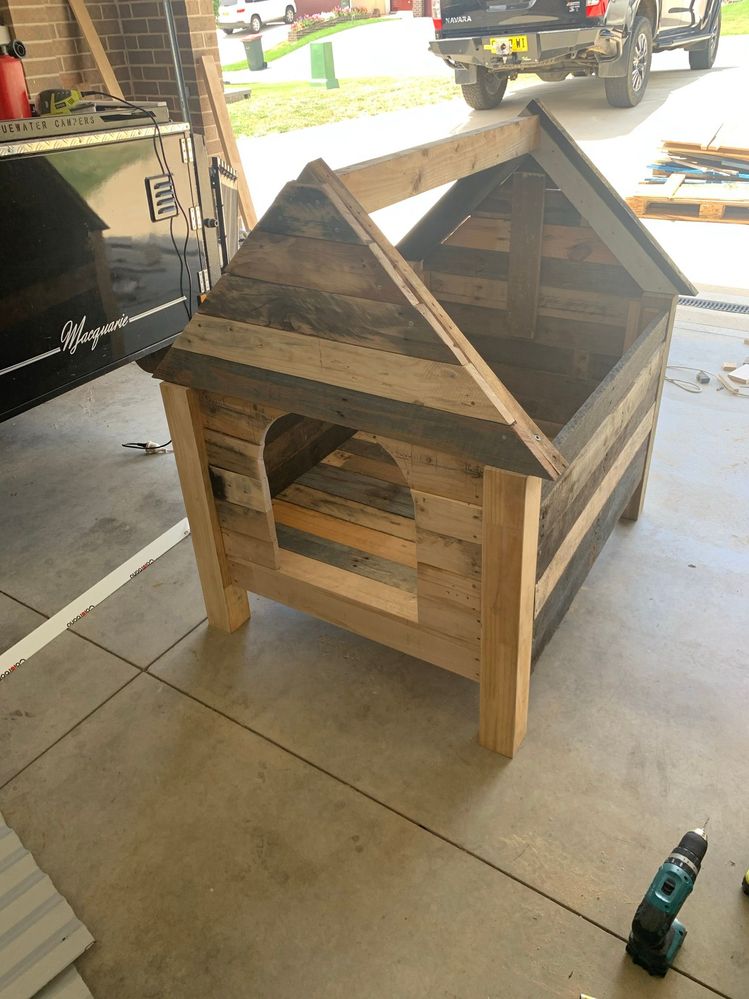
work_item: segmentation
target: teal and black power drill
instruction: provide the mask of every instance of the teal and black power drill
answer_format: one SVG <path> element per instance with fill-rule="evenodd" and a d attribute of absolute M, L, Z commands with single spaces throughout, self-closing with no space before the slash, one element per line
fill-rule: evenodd
<path fill-rule="evenodd" d="M 676 917 L 693 888 L 707 849 L 707 836 L 704 829 L 697 829 L 686 833 L 659 869 L 648 890 L 636 911 L 626 949 L 635 963 L 643 967 L 652 975 L 664 976 L 670 968 L 687 933 L 686 928 Z"/>

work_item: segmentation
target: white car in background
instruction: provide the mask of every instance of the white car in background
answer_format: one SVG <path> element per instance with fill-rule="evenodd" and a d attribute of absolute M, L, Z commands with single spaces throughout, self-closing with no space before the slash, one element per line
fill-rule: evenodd
<path fill-rule="evenodd" d="M 287 0 L 222 0 L 217 14 L 217 24 L 226 34 L 230 34 L 235 30 L 249 29 L 256 33 L 260 31 L 263 24 L 272 21 L 282 21 L 288 24 L 293 23 L 296 17 L 296 7 Z"/>

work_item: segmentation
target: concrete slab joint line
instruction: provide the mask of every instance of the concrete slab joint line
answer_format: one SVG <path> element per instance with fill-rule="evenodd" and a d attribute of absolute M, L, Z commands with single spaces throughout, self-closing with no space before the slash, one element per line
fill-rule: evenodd
<path fill-rule="evenodd" d="M 95 607 L 121 587 L 138 576 L 163 555 L 190 534 L 189 525 L 186 517 L 87 590 L 21 640 L 5 651 L 0 658 L 0 680 L 7 678 L 32 656 L 54 639 L 93 611 Z"/>

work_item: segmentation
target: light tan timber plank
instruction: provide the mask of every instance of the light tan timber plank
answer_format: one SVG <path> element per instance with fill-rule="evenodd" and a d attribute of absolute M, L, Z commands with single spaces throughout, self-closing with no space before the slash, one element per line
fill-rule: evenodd
<path fill-rule="evenodd" d="M 290 236 L 257 231 L 253 233 L 230 262 L 229 273 L 233 275 L 318 291 L 400 304 L 404 302 L 404 296 L 383 269 L 369 244 L 355 245 L 299 236 Z"/>
<path fill-rule="evenodd" d="M 539 301 L 546 178 L 543 174 L 517 171 L 512 178 L 513 192 L 507 299 L 509 318 L 516 336 L 533 338 Z"/>
<path fill-rule="evenodd" d="M 531 661 L 535 569 L 541 486 L 539 479 L 513 475 L 494 468 L 487 468 L 484 475 L 483 540 L 484 561 L 482 574 L 481 625 L 480 713 L 479 741 L 482 746 L 508 757 L 513 757 L 526 733 Z"/>
<path fill-rule="evenodd" d="M 644 469 L 642 478 L 622 515 L 622 519 L 636 521 L 642 511 L 657 427 L 658 418 L 665 381 L 665 376 L 678 301 L 674 296 L 670 301 L 670 310 L 668 316 L 666 337 L 662 356 L 659 381 L 656 398 L 653 425 L 648 442 Z M 648 296 L 644 297 L 644 305 L 648 304 Z"/>
<path fill-rule="evenodd" d="M 198 395 L 195 391 L 164 382 L 161 389 L 185 505 L 191 530 L 191 535 L 209 623 L 226 631 L 234 631 L 250 617 L 250 610 L 246 592 L 233 584 L 226 556 L 209 478 Z"/>
<path fill-rule="evenodd" d="M 536 119 L 530 116 L 525 118 L 517 118 L 407 150 L 340 169 L 335 171 L 366 212 L 372 212 L 420 193 L 518 157 L 533 150 L 537 144 L 538 132 Z"/>
<path fill-rule="evenodd" d="M 274 569 L 279 568 L 279 548 L 274 536 L 274 542 L 252 538 L 245 535 L 228 530 L 223 530 L 223 537 L 226 554 L 229 559 L 249 563 L 256 563 Z"/>
<path fill-rule="evenodd" d="M 69 5 L 76 19 L 94 60 L 98 72 L 103 82 L 105 91 L 115 98 L 123 99 L 124 95 L 88 10 L 85 0 L 68 0 Z"/>
<path fill-rule="evenodd" d="M 406 566 L 416 567 L 415 541 L 405 539 L 368 527 L 299 506 L 277 498 L 273 503 L 274 516 L 277 523 L 375 555 Z"/>
<path fill-rule="evenodd" d="M 440 534 L 451 535 L 461 540 L 480 544 L 482 534 L 481 519 L 481 506 L 454 500 L 443 496 L 412 490 L 412 496 L 418 521 L 423 528 Z"/>
<path fill-rule="evenodd" d="M 237 364 L 257 367 L 343 388 L 376 393 L 384 397 L 502 424 L 504 420 L 496 408 L 486 397 L 464 367 L 395 354 L 239 322 L 233 322 L 205 315 L 195 316 L 180 338 L 179 349 L 220 358 Z"/>
<path fill-rule="evenodd" d="M 298 554 L 281 550 L 281 570 L 273 570 L 257 565 L 231 564 L 232 578 L 247 589 L 375 641 L 380 641 L 386 636 L 388 646 L 474 680 L 478 678 L 478 652 L 466 643 L 426 631 L 416 623 L 416 597 L 395 587 L 328 565 Z"/>
<path fill-rule="evenodd" d="M 425 530 L 416 519 L 416 551 L 418 562 L 469 577 L 480 578 L 482 553 L 480 544 L 468 542 L 452 536 Z"/>
<path fill-rule="evenodd" d="M 209 100 L 226 160 L 237 174 L 237 189 L 240 211 L 248 230 L 252 229 L 258 221 L 228 111 L 224 94 L 224 90 L 214 58 L 204 54 L 199 60 Z"/>
<path fill-rule="evenodd" d="M 557 259 L 618 265 L 618 261 L 592 229 L 586 226 L 547 225 L 543 226 L 542 247 L 542 256 Z M 494 218 L 484 215 L 473 215 L 464 221 L 445 241 L 445 245 L 502 252 L 509 252 L 511 224 L 510 219 Z"/>
<path fill-rule="evenodd" d="M 578 547 L 580 541 L 596 519 L 611 494 L 653 426 L 655 405 L 648 412 L 607 474 L 602 480 L 596 492 L 560 545 L 554 557 L 536 586 L 535 615 L 539 613 Z"/>
<path fill-rule="evenodd" d="M 470 612 L 478 616 L 481 609 L 481 581 L 475 578 L 455 573 L 422 563 L 418 567 L 418 579 L 417 590 L 419 597 L 424 596 L 432 600 Z"/>
<path fill-rule="evenodd" d="M 450 455 L 421 446 L 373 435 L 372 439 L 381 444 L 397 462 L 411 490 L 443 496 L 467 503 L 481 504 L 483 487 L 482 480 L 483 466 L 473 464 L 457 456 Z"/>

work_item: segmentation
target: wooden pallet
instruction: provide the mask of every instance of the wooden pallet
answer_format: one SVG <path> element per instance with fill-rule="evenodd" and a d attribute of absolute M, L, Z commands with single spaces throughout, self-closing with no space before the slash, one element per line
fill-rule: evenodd
<path fill-rule="evenodd" d="M 749 184 L 739 182 L 718 184 L 685 183 L 685 175 L 677 174 L 671 176 L 667 182 L 661 185 L 649 184 L 640 185 L 635 194 L 626 200 L 636 216 L 671 220 L 720 222 L 738 224 L 749 224 Z"/>

